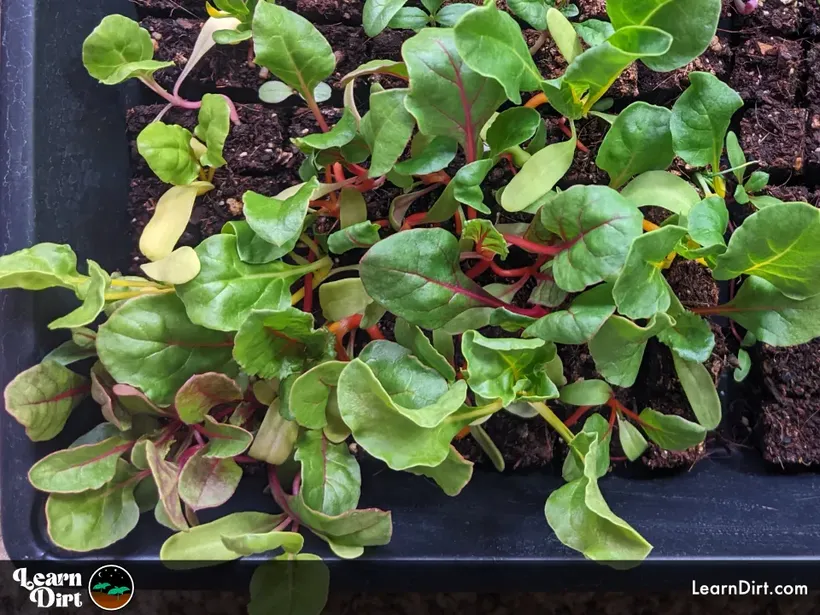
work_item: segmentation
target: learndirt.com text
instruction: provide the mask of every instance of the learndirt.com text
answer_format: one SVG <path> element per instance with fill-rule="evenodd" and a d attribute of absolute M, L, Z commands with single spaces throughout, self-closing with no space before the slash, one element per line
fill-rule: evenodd
<path fill-rule="evenodd" d="M 771 584 L 767 582 L 761 582 L 741 580 L 735 583 L 727 584 L 707 584 L 692 580 L 692 595 L 719 596 L 732 595 L 743 596 L 747 595 L 758 596 L 808 596 L 808 586 L 796 584 Z"/>

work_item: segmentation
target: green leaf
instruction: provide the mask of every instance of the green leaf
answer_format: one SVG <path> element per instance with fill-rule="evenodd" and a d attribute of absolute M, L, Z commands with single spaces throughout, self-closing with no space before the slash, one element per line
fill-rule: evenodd
<path fill-rule="evenodd" d="M 679 176 L 663 171 L 648 171 L 635 178 L 621 191 L 621 195 L 628 199 L 637 207 L 650 206 L 658 206 L 677 214 L 686 215 L 694 205 L 701 202 L 701 198 L 693 186 Z"/>
<path fill-rule="evenodd" d="M 253 443 L 248 452 L 249 456 L 273 465 L 280 465 L 286 462 L 291 454 L 299 433 L 299 425 L 283 417 L 280 411 L 280 400 L 278 399 L 271 404 L 266 413 L 262 423 L 254 438 Z"/>
<path fill-rule="evenodd" d="M 361 65 L 356 69 L 343 76 L 340 81 L 341 85 L 346 85 L 350 82 L 360 77 L 372 74 L 384 74 L 407 79 L 407 73 L 405 63 L 391 60 L 375 59 Z"/>
<path fill-rule="evenodd" d="M 331 253 L 338 254 L 342 254 L 355 249 L 365 249 L 375 244 L 380 240 L 379 231 L 381 227 L 368 221 L 364 221 L 342 229 L 331 234 L 328 238 L 328 248 Z"/>
<path fill-rule="evenodd" d="M 592 379 L 593 380 L 581 380 L 563 387 L 560 390 L 560 401 L 566 404 L 577 406 L 597 406 L 606 404 L 613 396 L 612 388 L 604 381 Z"/>
<path fill-rule="evenodd" d="M 170 125 L 157 121 L 151 123 L 138 134 L 137 141 L 137 147 L 140 154 L 146 161 L 152 170 L 163 182 L 179 186 L 189 185 L 197 179 L 200 168 L 199 163 L 190 145 L 192 137 L 191 132 L 179 125 Z"/>
<path fill-rule="evenodd" d="M 462 338 L 462 353 L 467 363 L 466 380 L 472 390 L 487 400 L 501 399 L 505 406 L 517 400 L 526 401 L 541 401 L 558 397 L 558 391 L 555 385 L 547 376 L 544 366 L 555 357 L 556 345 L 537 339 L 488 338 L 475 331 L 466 331 Z"/>
<path fill-rule="evenodd" d="M 198 124 L 195 130 L 195 136 L 207 145 L 207 152 L 199 161 L 201 165 L 213 168 L 217 168 L 227 164 L 223 156 L 224 145 L 230 131 L 230 108 L 225 98 L 221 95 L 205 94 L 202 98 L 202 104 L 198 116 Z"/>
<path fill-rule="evenodd" d="M 220 423 L 211 416 L 205 416 L 205 428 L 202 433 L 210 439 L 204 450 L 204 458 L 218 458 L 222 459 L 231 458 L 244 453 L 252 442 L 253 438 L 252 434 L 241 427 L 227 423 Z"/>
<path fill-rule="evenodd" d="M 591 448 L 597 447 L 593 460 L 592 472 L 596 479 L 605 476 L 609 470 L 610 460 L 609 452 L 612 434 L 607 421 L 599 413 L 594 413 L 587 418 L 582 429 L 569 444 L 570 453 L 566 456 L 562 470 L 562 477 L 568 482 L 584 477 L 586 457 L 589 453 Z"/>
<path fill-rule="evenodd" d="M 253 310 L 237 332 L 233 353 L 236 360 L 246 373 L 264 378 L 278 378 L 283 379 L 292 374 L 298 374 L 303 370 L 309 360 L 317 360 L 334 356 L 335 337 L 325 329 L 314 329 L 314 317 L 296 308 L 288 307 L 280 310 Z"/>
<path fill-rule="evenodd" d="M 582 344 L 587 342 L 595 336 L 606 321 L 615 311 L 615 305 L 612 296 L 612 286 L 607 284 L 594 287 L 580 294 L 567 309 L 553 312 L 543 317 L 524 331 L 524 337 L 537 337 L 546 341 L 551 341 L 561 344 Z"/>
<path fill-rule="evenodd" d="M 393 18 L 404 6 L 408 0 L 366 0 L 364 4 L 362 20 L 365 32 L 368 37 L 374 37 L 384 30 Z"/>
<path fill-rule="evenodd" d="M 546 146 L 531 157 L 505 188 L 501 196 L 500 204 L 506 211 L 515 212 L 526 210 L 542 200 L 555 186 L 571 167 L 574 158 L 577 142 L 573 126 L 573 137 L 569 140 Z"/>
<path fill-rule="evenodd" d="M 618 423 L 618 429 L 619 441 L 625 455 L 629 461 L 635 461 L 645 452 L 649 445 L 644 437 L 638 429 L 628 421 L 622 418 L 621 414 L 617 413 Z"/>
<path fill-rule="evenodd" d="M 617 118 L 601 144 L 596 160 L 597 166 L 609 173 L 611 181 L 610 186 L 618 189 L 634 176 L 647 171 L 667 169 L 674 157 L 670 124 L 671 112 L 667 109 L 642 102 L 636 102 L 627 107 Z"/>
<path fill-rule="evenodd" d="M 29 439 L 35 442 L 50 440 L 61 432 L 72 410 L 83 400 L 90 390 L 88 380 L 56 362 L 45 361 L 18 374 L 6 387 L 4 393 L 4 405 L 8 413 L 19 423 L 24 426 Z"/>
<path fill-rule="evenodd" d="M 317 268 L 316 263 L 300 266 L 293 266 L 281 261 L 258 265 L 243 263 L 238 256 L 236 236 L 220 234 L 208 238 L 196 248 L 201 264 L 200 274 L 190 282 L 175 288 L 188 313 L 193 322 L 214 330 L 237 331 L 253 310 L 259 308 L 282 309 L 290 306 L 290 285 L 306 273 Z"/>
<path fill-rule="evenodd" d="M 718 169 L 725 136 L 734 113 L 744 105 L 739 95 L 716 77 L 708 73 L 693 72 L 688 75 L 691 83 L 672 108 L 671 129 L 675 153 L 692 166 L 700 167 L 711 165 L 715 171 Z"/>
<path fill-rule="evenodd" d="M 820 244 L 816 241 L 820 230 L 820 211 L 807 203 L 785 203 L 758 211 L 747 219 L 732 235 L 726 252 L 718 257 L 713 274 L 718 281 L 732 279 L 744 274 L 757 276 L 768 281 L 790 299 L 806 299 L 820 293 Z"/>
<path fill-rule="evenodd" d="M 351 454 L 346 443 L 335 444 L 329 443 L 321 431 L 305 431 L 298 440 L 294 459 L 301 463 L 302 484 L 300 494 L 307 506 L 313 510 L 335 517 L 357 507 L 361 491 L 361 472 L 357 461 Z"/>
<path fill-rule="evenodd" d="M 455 26 L 464 14 L 475 9 L 476 5 L 468 3 L 454 3 L 441 8 L 436 15 L 436 21 L 438 25 L 447 28 L 451 28 Z"/>
<path fill-rule="evenodd" d="M 658 339 L 668 347 L 681 358 L 689 361 L 704 362 L 710 357 L 715 344 L 714 334 L 706 320 L 690 312 L 674 313 L 675 324 L 658 334 Z"/>
<path fill-rule="evenodd" d="M 631 242 L 642 234 L 642 215 L 635 206 L 612 189 L 601 186 L 574 186 L 546 204 L 541 210 L 541 222 L 546 229 L 560 236 L 562 251 L 554 258 L 553 273 L 557 286 L 568 292 L 578 292 L 595 283 L 616 277 L 625 261 Z"/>
<path fill-rule="evenodd" d="M 195 325 L 189 320 L 182 302 L 173 294 L 140 296 L 125 303 L 98 329 L 97 346 L 100 360 L 116 381 L 138 387 L 156 404 L 171 404 L 177 391 L 193 374 L 217 371 L 232 377 L 238 369 L 231 358 L 231 339 L 224 334 Z"/>
<path fill-rule="evenodd" d="M 68 245 L 49 243 L 42 243 L 7 255 L 0 256 L 0 289 L 18 288 L 32 291 L 55 287 L 61 287 L 71 289 L 77 292 L 86 279 L 77 272 L 77 257 Z"/>
<path fill-rule="evenodd" d="M 483 250 L 499 255 L 505 260 L 509 253 L 506 241 L 502 235 L 489 220 L 483 219 L 474 219 L 468 221 L 463 228 L 461 238 L 474 242 L 476 245 L 480 244 Z"/>
<path fill-rule="evenodd" d="M 302 231 L 310 200 L 314 191 L 318 186 L 318 181 L 314 178 L 301 186 L 294 194 L 282 199 L 265 196 L 252 191 L 245 192 L 243 196 L 244 214 L 251 229 L 262 239 L 282 249 L 284 253 L 290 252 L 294 247 Z"/>
<path fill-rule="evenodd" d="M 444 462 L 434 467 L 428 467 L 420 466 L 408 468 L 408 472 L 433 479 L 441 488 L 446 495 L 453 497 L 459 495 L 469 482 L 473 473 L 473 463 L 464 459 L 452 445 Z"/>
<path fill-rule="evenodd" d="M 166 518 L 174 529 L 187 530 L 189 525 L 182 509 L 179 494 L 179 468 L 177 464 L 165 459 L 168 449 L 167 445 L 160 449 L 155 446 L 154 442 L 148 440 L 145 445 L 146 460 L 157 487 L 159 498 L 159 504 Z"/>
<path fill-rule="evenodd" d="M 411 158 L 395 165 L 395 171 L 405 175 L 421 175 L 438 171 L 447 167 L 455 157 L 458 142 L 447 137 L 436 137 L 429 139 L 419 132 L 413 139 L 411 146 Z"/>
<path fill-rule="evenodd" d="M 459 54 L 473 71 L 481 75 L 494 79 L 504 88 L 507 98 L 517 105 L 521 104 L 520 91 L 533 91 L 539 89 L 542 78 L 529 52 L 526 42 L 521 34 L 520 28 L 509 14 L 499 10 L 493 2 L 466 13 L 455 27 L 456 46 Z"/>
<path fill-rule="evenodd" d="M 750 372 L 752 365 L 751 357 L 748 351 L 742 348 L 739 348 L 737 357 L 739 366 L 733 370 L 733 377 L 736 383 L 744 381 Z"/>
<path fill-rule="evenodd" d="M 317 85 L 332 74 L 336 66 L 336 60 L 331 47 L 322 34 L 306 19 L 283 7 L 265 1 L 257 3 L 252 26 L 256 64 L 270 70 L 273 75 L 297 91 L 305 98 L 311 97 Z"/>
<path fill-rule="evenodd" d="M 523 107 L 514 107 L 500 113 L 492 122 L 487 132 L 486 140 L 491 149 L 492 155 L 496 156 L 513 147 L 520 145 L 534 136 L 543 120 L 538 112 L 534 109 Z"/>
<path fill-rule="evenodd" d="M 716 32 L 721 9 L 721 0 L 646 0 L 637 2 L 633 0 L 608 0 L 606 8 L 611 21 L 616 31 L 626 27 L 638 25 L 656 27 L 671 34 L 673 41 L 668 51 L 659 57 L 643 58 L 644 63 L 652 70 L 660 72 L 668 72 L 684 66 L 702 54 L 707 48 Z"/>
<path fill-rule="evenodd" d="M 135 528 L 139 520 L 139 508 L 134 497 L 134 490 L 137 484 L 134 467 L 120 458 L 113 479 L 99 489 L 73 494 L 52 494 L 47 498 L 45 509 L 48 535 L 52 542 L 59 547 L 70 551 L 83 552 L 105 548 L 123 538 Z"/>
<path fill-rule="evenodd" d="M 729 218 L 729 213 L 724 200 L 717 196 L 711 196 L 696 204 L 688 214 L 688 229 L 690 237 L 703 247 L 694 249 L 687 248 L 686 255 L 696 257 L 725 253 L 726 246 L 724 235 L 728 226 Z"/>
<path fill-rule="evenodd" d="M 758 192 L 764 188 L 769 183 L 770 177 L 768 173 L 761 171 L 754 171 L 745 184 L 745 189 L 750 193 Z"/>
<path fill-rule="evenodd" d="M 409 73 L 411 88 L 406 100 L 407 109 L 416 119 L 420 132 L 426 135 L 448 137 L 456 140 L 462 145 L 469 156 L 476 157 L 476 149 L 481 129 L 505 99 L 503 90 L 497 82 L 478 73 L 465 64 L 456 47 L 455 33 L 452 29 L 440 28 L 426 28 L 403 44 L 402 53 Z"/>
<path fill-rule="evenodd" d="M 84 41 L 82 51 L 83 64 L 91 76 L 107 85 L 113 85 L 131 78 L 152 78 L 153 73 L 159 69 L 174 66 L 174 62 L 161 62 L 153 60 L 154 50 L 153 41 L 149 32 L 140 27 L 138 23 L 121 15 L 107 15 Z"/>
<path fill-rule="evenodd" d="M 402 7 L 389 22 L 388 27 L 392 29 L 408 29 L 418 31 L 424 29 L 429 23 L 430 19 L 427 13 L 416 7 Z"/>
<path fill-rule="evenodd" d="M 369 177 L 375 178 L 392 170 L 397 161 L 404 151 L 415 127 L 415 120 L 405 107 L 408 89 L 392 89 L 372 93 L 370 97 L 370 109 L 361 120 L 360 131 L 372 153 L 369 171 Z"/>
<path fill-rule="evenodd" d="M 259 87 L 258 94 L 261 101 L 272 104 L 279 104 L 296 93 L 292 88 L 281 81 L 273 80 L 264 83 Z"/>
<path fill-rule="evenodd" d="M 301 553 L 297 555 L 285 554 L 278 556 L 273 560 L 285 560 L 266 563 L 255 569 L 250 583 L 250 601 L 248 605 L 248 615 L 268 615 L 271 611 L 271 606 L 276 604 L 276 612 L 297 615 L 318 615 L 323 611 L 328 599 L 330 580 L 329 570 L 319 556 Z"/>
<path fill-rule="evenodd" d="M 449 422 L 444 420 L 460 408 L 466 398 L 466 385 L 459 381 L 437 401 L 426 407 L 406 408 L 396 403 L 376 376 L 370 366 L 360 359 L 355 359 L 349 363 L 340 376 L 337 390 L 339 409 L 343 420 L 349 427 L 357 443 L 373 456 L 386 462 L 392 469 L 401 470 L 420 465 L 432 467 L 442 463 L 449 453 L 449 443 L 462 426 L 464 422 Z"/>
<path fill-rule="evenodd" d="M 105 292 L 110 280 L 108 275 L 95 261 L 87 260 L 90 279 L 87 284 L 82 285 L 79 290 L 80 294 L 84 295 L 82 305 L 68 314 L 49 323 L 48 328 L 52 330 L 60 328 L 76 328 L 92 323 L 103 310 L 105 303 Z"/>
<path fill-rule="evenodd" d="M 279 531 L 273 530 L 265 533 L 252 533 L 235 536 L 223 536 L 222 540 L 225 547 L 243 556 L 258 554 L 282 548 L 287 553 L 298 554 L 304 546 L 304 538 L 298 533 L 291 531 Z"/>
<path fill-rule="evenodd" d="M 731 166 L 734 170 L 733 172 L 739 185 L 743 184 L 745 171 L 746 157 L 739 143 L 738 136 L 732 131 L 728 131 L 726 138 L 726 149 L 728 158 Z"/>
<path fill-rule="evenodd" d="M 164 542 L 160 551 L 160 559 L 166 567 L 172 570 L 183 570 L 213 565 L 216 563 L 237 560 L 241 554 L 226 547 L 223 543 L 223 537 L 238 537 L 247 535 L 264 534 L 271 531 L 284 520 L 285 514 L 276 515 L 249 511 L 230 514 L 214 521 L 193 527 L 187 531 L 174 534 Z"/>
<path fill-rule="evenodd" d="M 273 245 L 262 239 L 253 231 L 245 220 L 228 221 L 222 228 L 222 233 L 236 236 L 236 248 L 241 261 L 251 264 L 266 264 L 283 257 L 283 249 Z"/>
<path fill-rule="evenodd" d="M 702 426 L 675 415 L 666 415 L 647 407 L 640 414 L 641 425 L 649 438 L 663 449 L 673 451 L 682 451 L 702 443 L 705 438 L 707 430 Z"/>
<path fill-rule="evenodd" d="M 356 135 L 358 127 L 358 122 L 351 109 L 345 108 L 342 116 L 338 122 L 326 133 L 318 133 L 299 138 L 295 138 L 291 141 L 301 149 L 308 148 L 321 151 L 337 147 L 341 147 L 351 142 Z"/>
<path fill-rule="evenodd" d="M 528 302 L 534 304 L 540 305 L 553 308 L 563 304 L 567 297 L 567 293 L 558 287 L 553 280 L 550 279 L 538 280 L 538 281 L 529 298 Z M 534 337 L 540 337 L 538 334 Z"/>
<path fill-rule="evenodd" d="M 646 345 L 649 339 L 672 325 L 674 320 L 663 312 L 654 315 L 646 326 L 642 327 L 620 316 L 613 316 L 608 319 L 597 333 L 589 342 L 589 349 L 599 373 L 610 383 L 617 386 L 626 387 L 632 386 L 637 378 Z"/>
<path fill-rule="evenodd" d="M 319 300 L 322 310 L 322 314 L 326 321 L 331 322 L 338 321 L 352 315 L 364 313 L 373 300 L 368 296 L 360 279 L 356 278 L 348 278 L 332 282 L 323 283 L 319 289 Z"/>
<path fill-rule="evenodd" d="M 626 261 L 613 289 L 613 297 L 620 313 L 632 319 L 649 318 L 658 312 L 666 312 L 671 305 L 670 290 L 662 273 L 663 261 L 674 249 L 679 240 L 687 234 L 687 230 L 681 226 L 669 225 L 639 236 L 632 242 Z"/>
<path fill-rule="evenodd" d="M 233 496 L 242 477 L 242 468 L 232 459 L 210 458 L 204 456 L 205 449 L 201 449 L 187 460 L 179 476 L 179 495 L 182 500 L 195 511 L 221 506 Z"/>
<path fill-rule="evenodd" d="M 575 29 L 588 46 L 593 47 L 604 43 L 615 31 L 610 22 L 596 19 L 587 19 L 587 20 L 573 24 Z"/>
<path fill-rule="evenodd" d="M 510 10 L 517 16 L 531 25 L 535 29 L 543 31 L 547 30 L 547 10 L 555 4 L 550 0 L 507 0 L 507 4 Z"/>
<path fill-rule="evenodd" d="M 58 363 L 61 365 L 66 366 L 79 361 L 96 356 L 96 349 L 93 344 L 89 347 L 84 347 L 79 345 L 73 340 L 68 340 L 51 351 L 43 358 L 43 362 L 50 361 Z"/>
<path fill-rule="evenodd" d="M 97 489 L 111 481 L 115 476 L 120 456 L 131 447 L 131 442 L 118 435 L 97 443 L 82 445 L 59 451 L 46 456 L 31 467 L 28 474 L 28 479 L 35 488 L 41 491 L 57 493 L 76 493 Z"/>
<path fill-rule="evenodd" d="M 561 54 L 569 65 L 572 61 L 584 51 L 580 41 L 572 24 L 559 10 L 552 7 L 548 9 L 546 17 L 547 27 Z"/>
<path fill-rule="evenodd" d="M 443 356 L 439 352 L 419 328 L 398 317 L 395 326 L 394 333 L 396 341 L 408 349 L 421 361 L 426 365 L 434 369 L 449 382 L 455 381 L 456 373 L 450 362 Z"/>
<path fill-rule="evenodd" d="M 452 195 L 456 203 L 463 203 L 481 212 L 489 215 L 492 211 L 483 203 L 484 195 L 481 185 L 495 164 L 495 159 L 483 159 L 465 165 L 459 169 L 445 190 L 445 194 L 452 188 Z M 438 201 L 426 216 L 425 221 L 443 221 L 444 214 L 438 207 Z M 451 217 L 455 212 L 454 208 L 448 215 L 444 219 Z"/>
<path fill-rule="evenodd" d="M 187 424 L 194 424 L 201 423 L 210 410 L 219 405 L 242 400 L 244 395 L 234 380 L 220 373 L 211 372 L 202 374 L 196 374 L 187 380 L 176 393 L 174 404 L 180 419 Z"/>
<path fill-rule="evenodd" d="M 719 424 L 722 417 L 722 406 L 711 374 L 702 363 L 683 359 L 677 353 L 673 353 L 673 363 L 682 387 L 699 423 L 707 430 L 715 429 Z"/>
<path fill-rule="evenodd" d="M 182 186 L 174 186 L 164 193 L 157 203 L 153 216 L 143 230 L 139 243 L 139 249 L 149 260 L 159 261 L 171 255 L 178 241 L 184 232 L 190 220 L 196 197 L 206 193 L 213 189 L 213 185 L 207 182 L 194 182 L 193 184 Z"/>

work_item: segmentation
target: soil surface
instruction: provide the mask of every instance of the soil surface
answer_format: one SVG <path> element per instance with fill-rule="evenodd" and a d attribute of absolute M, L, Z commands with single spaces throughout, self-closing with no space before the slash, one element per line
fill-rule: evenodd
<path fill-rule="evenodd" d="M 798 89 L 804 78 L 804 55 L 802 42 L 769 36 L 762 35 L 745 41 L 735 54 L 735 64 L 730 84 L 746 102 L 760 102 L 770 104 L 778 104 L 793 105 L 797 97 Z"/>
<path fill-rule="evenodd" d="M 802 174 L 805 166 L 806 146 L 806 135 L 809 113 L 806 109 L 762 105 L 748 109 L 740 123 L 740 142 L 748 159 L 760 161 L 761 167 L 775 175 L 775 181 L 789 176 Z"/>

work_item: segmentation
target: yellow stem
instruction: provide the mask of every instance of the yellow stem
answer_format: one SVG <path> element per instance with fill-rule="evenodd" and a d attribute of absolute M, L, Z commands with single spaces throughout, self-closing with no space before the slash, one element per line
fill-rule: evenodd
<path fill-rule="evenodd" d="M 446 419 L 446 422 L 460 422 L 466 419 L 471 421 L 491 415 L 503 408 L 503 401 L 499 399 L 492 403 L 474 408 L 470 412 L 452 415 Z"/>
<path fill-rule="evenodd" d="M 314 253 L 317 258 L 321 258 L 322 255 L 319 246 L 306 234 L 304 233 L 300 236 L 300 240 Z"/>
<path fill-rule="evenodd" d="M 142 290 L 110 293 L 106 293 L 104 297 L 106 301 L 113 301 L 132 298 L 144 295 L 161 294 L 165 294 L 170 292 L 174 292 L 174 288 L 152 289 L 146 288 Z"/>
<path fill-rule="evenodd" d="M 528 108 L 536 108 L 543 105 L 548 103 L 548 99 L 546 95 L 542 92 L 537 94 L 532 97 L 526 102 L 524 106 Z"/>
<path fill-rule="evenodd" d="M 117 287 L 134 288 L 162 288 L 161 286 L 155 283 L 147 281 L 126 280 L 120 279 L 112 279 L 110 282 L 111 286 Z"/>
<path fill-rule="evenodd" d="M 661 227 L 647 220 L 643 220 L 643 230 L 646 232 L 650 232 L 656 230 Z"/>
<path fill-rule="evenodd" d="M 575 436 L 544 402 L 530 402 L 530 404 L 547 422 L 568 444 L 571 443 Z"/>
<path fill-rule="evenodd" d="M 216 168 L 210 168 L 207 173 L 207 181 L 212 184 L 216 169 Z"/>
<path fill-rule="evenodd" d="M 291 305 L 295 305 L 303 299 L 305 295 L 305 291 L 304 287 L 293 293 L 291 299 Z"/>

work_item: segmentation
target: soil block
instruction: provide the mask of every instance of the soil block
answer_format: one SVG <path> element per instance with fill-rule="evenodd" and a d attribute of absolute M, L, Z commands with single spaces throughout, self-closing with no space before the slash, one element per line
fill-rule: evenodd
<path fill-rule="evenodd" d="M 531 419 L 524 419 L 501 410 L 490 418 L 482 426 L 503 456 L 507 470 L 516 470 L 535 469 L 550 465 L 554 454 L 554 434 L 543 419 L 539 416 Z M 490 463 L 483 451 L 470 434 L 454 442 L 456 449 L 466 458 L 477 463 Z"/>
<path fill-rule="evenodd" d="M 802 69 L 804 54 L 801 42 L 777 37 L 762 35 L 745 41 L 735 52 L 735 63 L 730 84 L 746 102 L 756 101 L 771 104 L 783 103 L 790 106 L 794 104 L 800 83 L 803 78 Z"/>
<path fill-rule="evenodd" d="M 289 144 L 283 147 L 285 129 L 283 120 L 277 111 L 261 105 L 237 105 L 241 124 L 232 126 L 226 142 L 223 154 L 231 171 L 237 174 L 273 175 L 281 172 L 282 166 L 289 167 L 297 163 L 293 160 L 294 154 Z M 132 143 L 132 171 L 144 175 L 152 175 L 151 170 L 137 151 L 135 140 L 140 131 L 150 123 L 164 107 L 163 105 L 150 105 L 131 108 L 127 113 L 127 127 L 129 139 Z M 173 108 L 163 118 L 164 123 L 181 125 L 190 130 L 196 126 L 198 111 Z"/>
<path fill-rule="evenodd" d="M 758 8 L 751 14 L 747 16 L 739 16 L 739 25 L 744 34 L 751 35 L 758 33 L 768 33 L 788 37 L 795 36 L 800 32 L 802 24 L 802 8 L 804 4 L 804 0 L 760 0 Z M 816 0 L 805 0 L 805 4 L 811 2 L 816 4 Z"/>
<path fill-rule="evenodd" d="M 362 0 L 295 0 L 295 11 L 315 24 L 330 24 L 341 23 L 359 27 L 362 23 L 362 9 L 364 4 Z M 359 37 L 364 38 L 360 31 Z"/>
<path fill-rule="evenodd" d="M 759 353 L 762 376 L 762 412 L 757 426 L 761 439 L 763 456 L 766 461 L 783 466 L 810 465 L 820 463 L 820 389 L 820 373 L 817 368 L 817 357 L 820 352 L 820 340 L 815 340 L 807 344 L 789 348 L 776 348 L 763 344 Z"/>
<path fill-rule="evenodd" d="M 183 96 L 189 91 L 193 99 L 203 92 L 212 92 L 227 88 L 245 90 L 244 100 L 256 100 L 258 87 L 265 81 L 260 75 L 260 67 L 248 64 L 249 42 L 244 42 L 237 45 L 217 45 L 206 54 L 187 78 L 182 88 Z M 141 26 L 150 32 L 155 42 L 155 60 L 176 62 L 176 67 L 164 69 L 154 74 L 159 84 L 171 91 L 188 59 L 204 22 L 200 19 L 166 19 L 149 17 L 141 21 Z"/>
<path fill-rule="evenodd" d="M 820 96 L 820 43 L 812 43 L 809 48 L 806 55 L 807 77 L 807 87 L 806 98 L 812 103 L 817 104 Z"/>
<path fill-rule="evenodd" d="M 747 110 L 741 122 L 740 137 L 741 145 L 749 160 L 759 160 L 762 168 L 771 171 L 781 171 L 780 175 L 798 175 L 802 173 L 804 165 L 806 148 L 806 131 L 809 114 L 808 110 L 764 105 Z M 782 181 L 781 177 L 775 177 L 773 181 Z"/>
<path fill-rule="evenodd" d="M 580 121 L 576 124 L 578 140 L 586 146 L 589 151 L 585 152 L 580 149 L 576 149 L 574 160 L 569 170 L 560 181 L 561 185 L 567 188 L 572 185 L 579 184 L 587 185 L 592 184 L 609 185 L 609 175 L 595 164 L 596 155 L 608 129 L 608 124 L 599 118 L 591 117 L 589 119 Z M 548 122 L 548 143 L 555 143 L 567 140 L 566 136 L 559 128 L 559 118 L 549 117 Z"/>
<path fill-rule="evenodd" d="M 384 59 L 396 61 L 401 61 L 401 48 L 404 42 L 416 34 L 411 30 L 395 30 L 387 29 L 382 32 L 368 41 L 369 46 L 367 53 L 367 57 L 373 59 Z"/>
<path fill-rule="evenodd" d="M 346 74 L 354 70 L 367 61 L 368 57 L 366 46 L 366 40 L 363 30 L 359 27 L 352 27 L 344 25 L 318 25 L 317 28 L 329 43 L 336 57 L 336 67 L 333 73 L 326 81 L 334 88 L 342 90 L 345 88 L 338 83 Z"/>

